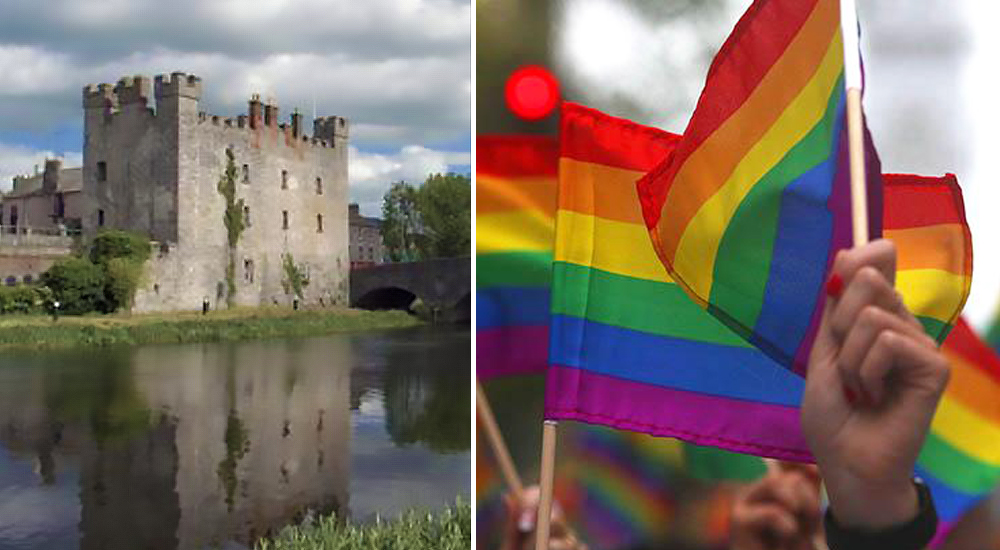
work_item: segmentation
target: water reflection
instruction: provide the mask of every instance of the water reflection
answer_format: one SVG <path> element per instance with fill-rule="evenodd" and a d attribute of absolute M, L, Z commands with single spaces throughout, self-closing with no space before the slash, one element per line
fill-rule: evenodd
<path fill-rule="evenodd" d="M 163 346 L 126 350 L 0 358 L 0 443 L 6 452 L 0 459 L 0 548 L 183 549 L 237 543 L 245 545 L 308 513 L 336 513 L 363 519 L 379 514 L 393 515 L 410 506 L 438 507 L 469 493 L 469 331 L 415 331 L 227 344 Z"/>

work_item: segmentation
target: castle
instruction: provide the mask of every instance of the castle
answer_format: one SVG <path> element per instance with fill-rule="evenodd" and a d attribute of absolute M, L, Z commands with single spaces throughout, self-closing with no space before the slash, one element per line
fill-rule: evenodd
<path fill-rule="evenodd" d="M 312 136 L 305 135 L 301 113 L 293 112 L 288 123 L 279 123 L 278 107 L 253 95 L 246 114 L 232 119 L 207 114 L 199 110 L 203 82 L 197 76 L 176 72 L 171 75 L 125 77 L 114 84 L 89 85 L 83 88 L 84 132 L 79 224 L 85 240 L 104 227 L 135 231 L 149 236 L 155 246 L 135 301 L 134 312 L 198 309 L 206 299 L 213 308 L 227 301 L 227 267 L 230 254 L 224 217 L 226 202 L 217 187 L 226 165 L 227 149 L 233 152 L 237 169 L 236 198 L 244 200 L 246 227 L 236 245 L 235 304 L 248 306 L 287 303 L 293 299 L 283 283 L 287 276 L 282 264 L 287 254 L 308 280 L 303 297 L 306 303 L 346 305 L 348 288 L 348 122 L 340 116 L 314 119 Z"/>

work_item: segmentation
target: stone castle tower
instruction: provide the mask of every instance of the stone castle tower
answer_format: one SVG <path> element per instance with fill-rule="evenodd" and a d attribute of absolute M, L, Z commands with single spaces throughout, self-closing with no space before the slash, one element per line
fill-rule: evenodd
<path fill-rule="evenodd" d="M 342 117 L 326 117 L 314 119 L 312 136 L 305 135 L 300 114 L 292 113 L 289 123 L 279 123 L 278 107 L 254 97 L 249 101 L 248 114 L 227 120 L 200 112 L 201 78 L 177 72 L 150 79 L 140 76 L 122 78 L 115 84 L 88 85 L 82 92 L 85 112 L 82 186 L 85 204 L 82 223 L 84 235 L 92 235 L 102 227 L 125 229 L 149 235 L 156 244 L 135 302 L 135 311 L 198 309 L 206 297 L 214 307 L 226 301 L 227 230 L 224 221 L 225 200 L 216 187 L 225 168 L 227 148 L 233 151 L 237 168 L 236 197 L 245 201 L 248 224 L 237 245 L 235 302 L 240 305 L 262 305 L 292 301 L 283 288 L 283 258 L 288 254 L 310 279 L 304 293 L 306 303 L 347 304 L 348 285 L 347 154 L 349 123 Z"/>

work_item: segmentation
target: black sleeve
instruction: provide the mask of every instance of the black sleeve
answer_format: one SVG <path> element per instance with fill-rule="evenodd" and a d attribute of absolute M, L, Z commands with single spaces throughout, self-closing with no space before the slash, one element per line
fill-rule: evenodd
<path fill-rule="evenodd" d="M 828 547 L 833 550 L 920 550 L 926 547 L 936 532 L 938 519 L 935 507 L 929 489 L 921 480 L 915 478 L 914 483 L 917 489 L 919 510 L 917 516 L 909 522 L 877 531 L 855 530 L 838 525 L 829 508 L 826 513 L 824 520 Z"/>

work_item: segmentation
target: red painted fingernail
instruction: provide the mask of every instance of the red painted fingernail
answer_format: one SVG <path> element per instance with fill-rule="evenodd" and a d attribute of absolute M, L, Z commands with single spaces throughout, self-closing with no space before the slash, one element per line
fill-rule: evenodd
<path fill-rule="evenodd" d="M 852 405 L 856 403 L 856 396 L 854 392 L 848 387 L 844 386 L 843 390 L 844 392 L 844 396 L 848 403 Z"/>
<path fill-rule="evenodd" d="M 826 292 L 828 296 L 836 298 L 840 295 L 843 289 L 843 279 L 837 273 L 833 273 L 829 278 L 826 284 Z"/>

